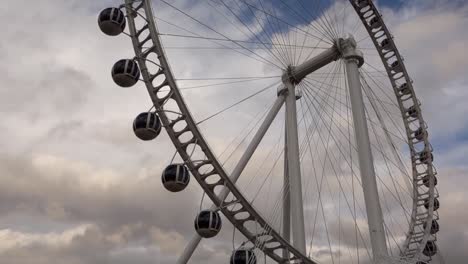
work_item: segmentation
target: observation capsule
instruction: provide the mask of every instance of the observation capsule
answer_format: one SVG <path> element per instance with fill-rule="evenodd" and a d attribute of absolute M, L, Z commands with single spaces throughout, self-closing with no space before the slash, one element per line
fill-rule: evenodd
<path fill-rule="evenodd" d="M 437 221 L 436 220 L 432 220 L 431 228 L 430 233 L 431 234 L 437 234 L 435 233 L 439 232 L 439 225 Z M 423 227 L 425 230 L 427 226 L 427 222 L 424 222 Z"/>
<path fill-rule="evenodd" d="M 124 13 L 120 9 L 116 8 L 107 8 L 102 10 L 98 17 L 98 24 L 102 32 L 107 35 L 112 36 L 116 36 L 122 33 L 126 26 L 126 21 Z"/>
<path fill-rule="evenodd" d="M 421 151 L 419 159 L 420 161 L 420 162 L 425 164 L 428 165 L 429 163 L 434 161 L 434 157 L 433 153 L 427 150 L 426 150 L 422 152 Z"/>
<path fill-rule="evenodd" d="M 252 250 L 243 249 L 239 249 L 234 251 L 233 252 L 230 259 L 230 264 L 256 264 L 257 262 L 257 260 L 255 254 Z"/>
<path fill-rule="evenodd" d="M 183 164 L 171 164 L 165 168 L 162 174 L 162 183 L 166 189 L 172 192 L 179 192 L 185 189 L 188 185 L 190 181 L 190 174 L 188 168 Z"/>
<path fill-rule="evenodd" d="M 427 241 L 425 248 L 424 246 L 423 254 L 426 256 L 430 257 L 434 256 L 437 252 L 437 247 L 434 241 Z"/>
<path fill-rule="evenodd" d="M 133 123 L 133 129 L 136 136 L 140 139 L 146 141 L 153 140 L 158 136 L 161 131 L 162 126 L 159 118 L 156 113 L 150 112 L 143 112 L 136 117 Z"/>
<path fill-rule="evenodd" d="M 413 118 L 417 118 L 418 116 L 418 108 L 417 110 L 416 106 L 412 106 L 408 108 L 407 111 L 408 115 Z"/>
<path fill-rule="evenodd" d="M 396 72 L 399 72 L 401 69 L 401 65 L 399 61 L 397 60 L 395 61 L 391 64 L 391 66 L 392 70 Z"/>
<path fill-rule="evenodd" d="M 411 93 L 411 89 L 410 89 L 408 84 L 406 83 L 402 84 L 398 89 L 398 90 L 401 96 L 402 95 L 410 95 Z"/>
<path fill-rule="evenodd" d="M 361 8 L 365 7 L 369 5 L 369 0 L 358 0 L 358 6 Z"/>
<path fill-rule="evenodd" d="M 370 20 L 369 25 L 374 29 L 381 27 L 382 23 L 381 25 L 381 22 L 377 16 L 375 16 Z"/>
<path fill-rule="evenodd" d="M 111 72 L 114 82 L 118 85 L 122 87 L 130 87 L 136 84 L 139 79 L 140 75 L 140 70 L 138 64 L 134 60 L 126 59 L 122 59 L 115 63 L 113 67 Z"/>
<path fill-rule="evenodd" d="M 422 179 L 424 185 L 428 188 L 430 187 L 430 177 L 431 176 L 427 175 Z M 437 177 L 434 176 L 434 185 L 435 187 L 438 183 L 438 181 Z"/>
<path fill-rule="evenodd" d="M 383 49 L 389 49 L 391 45 L 390 46 L 390 42 L 389 39 L 386 38 L 380 42 L 382 43 L 380 44 Z"/>
<path fill-rule="evenodd" d="M 196 231 L 201 237 L 206 238 L 211 238 L 215 236 L 220 232 L 222 225 L 221 217 L 217 211 L 206 210 L 202 210 L 197 216 L 194 223 Z"/>
<path fill-rule="evenodd" d="M 440 203 L 438 199 L 436 198 L 434 198 L 434 211 L 437 211 L 439 208 L 440 207 Z M 429 199 L 427 199 L 429 198 L 425 199 L 424 207 L 428 210 L 430 205 Z"/>
<path fill-rule="evenodd" d="M 420 127 L 421 128 L 419 128 L 414 132 L 414 136 L 417 140 L 422 141 L 427 133 L 424 129 Z"/>

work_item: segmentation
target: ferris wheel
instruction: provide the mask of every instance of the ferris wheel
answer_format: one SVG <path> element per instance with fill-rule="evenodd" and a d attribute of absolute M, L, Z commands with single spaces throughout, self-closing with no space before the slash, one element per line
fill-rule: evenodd
<path fill-rule="evenodd" d="M 162 185 L 171 192 L 184 191 L 192 176 L 203 189 L 203 196 L 194 221 L 194 236 L 182 253 L 177 263 L 187 263 L 201 240 L 219 236 L 232 238 L 233 254 L 225 260 L 233 264 L 250 263 L 429 263 L 438 251 L 436 244 L 439 226 L 437 181 L 429 135 L 412 82 L 392 36 L 375 4 L 370 0 L 305 1 L 301 0 L 209 0 L 197 2 L 197 6 L 184 2 L 160 0 L 126 0 L 120 7 L 103 9 L 98 18 L 99 27 L 105 34 L 115 36 L 123 33 L 131 38 L 135 54 L 116 62 L 112 69 L 112 77 L 117 86 L 130 87 L 143 82 L 151 99 L 150 110 L 140 113 L 132 124 L 137 137 L 145 141 L 153 140 L 165 129 L 176 150 L 171 162 L 162 173 Z M 222 229 L 233 229 L 225 234 L 219 234 Z"/>

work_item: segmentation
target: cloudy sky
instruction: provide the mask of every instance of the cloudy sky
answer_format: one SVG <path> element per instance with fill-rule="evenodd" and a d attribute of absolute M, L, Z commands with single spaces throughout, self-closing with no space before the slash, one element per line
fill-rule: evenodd
<path fill-rule="evenodd" d="M 131 124 L 135 115 L 149 108 L 149 99 L 143 85 L 129 89 L 117 88 L 110 78 L 110 68 L 117 59 L 134 57 L 130 40 L 123 36 L 112 38 L 104 36 L 97 27 L 96 18 L 101 9 L 121 3 L 116 1 L 67 0 L 16 0 L 0 6 L 0 19 L 3 26 L 0 42 L 0 127 L 2 134 L 0 145 L 0 264 L 43 264 L 68 263 L 72 264 L 135 263 L 174 263 L 187 241 L 193 234 L 193 218 L 200 206 L 201 190 L 194 180 L 184 193 L 172 194 L 164 190 L 160 182 L 160 172 L 170 161 L 175 150 L 164 131 L 156 141 L 149 143 L 139 141 L 134 137 Z M 429 125 L 431 141 L 435 149 L 435 161 L 439 175 L 439 191 L 441 196 L 439 246 L 446 263 L 463 264 L 468 257 L 468 213 L 464 210 L 468 196 L 468 117 L 468 89 L 468 51 L 468 2 L 449 0 L 419 0 L 397 1 L 388 0 L 378 2 L 415 83 L 416 92 L 423 105 L 424 116 Z M 278 71 L 241 56 L 221 52 L 209 57 L 198 51 L 193 55 L 170 49 L 168 53 L 178 78 L 278 75 Z M 229 115 L 229 120 L 221 118 L 202 128 L 214 149 L 219 152 L 225 147 L 225 133 L 235 134 L 235 126 L 249 119 L 251 110 L 263 110 L 270 104 L 258 98 Z M 212 92 L 187 91 L 189 105 L 195 109 L 194 116 L 199 120 L 256 90 L 227 91 L 219 101 L 209 101 Z M 196 252 L 191 263 L 226 263 L 231 250 L 232 229 L 226 226 L 218 240 L 204 241 Z M 243 37 L 208 13 L 201 1 L 184 0 L 173 3 L 196 17 L 207 19 L 216 28 L 238 39 Z M 175 10 L 155 0 L 157 17 L 168 19 L 174 16 Z M 174 23 L 195 31 L 193 22 L 174 19 Z M 193 81 L 178 84 L 186 87 L 207 84 Z M 167 45 L 187 44 L 167 38 Z M 263 79 L 263 86 L 273 83 Z M 203 43 L 190 40 L 193 45 Z"/>

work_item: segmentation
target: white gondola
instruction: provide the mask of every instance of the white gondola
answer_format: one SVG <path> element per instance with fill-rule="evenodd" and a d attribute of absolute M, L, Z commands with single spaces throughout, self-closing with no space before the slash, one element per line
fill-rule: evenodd
<path fill-rule="evenodd" d="M 134 85 L 138 82 L 140 75 L 140 70 L 138 64 L 134 60 L 126 59 L 122 59 L 115 63 L 113 67 L 111 72 L 114 82 L 118 85 L 122 87 L 130 87 Z"/>
<path fill-rule="evenodd" d="M 206 238 L 211 238 L 215 236 L 220 232 L 222 225 L 221 217 L 217 211 L 206 210 L 202 210 L 197 216 L 195 220 L 195 227 L 196 231 L 201 237 Z"/>
<path fill-rule="evenodd" d="M 188 168 L 183 164 L 171 164 L 165 168 L 162 174 L 162 183 L 166 189 L 172 192 L 179 192 L 185 189 L 188 185 L 190 181 L 190 174 Z"/>
<path fill-rule="evenodd" d="M 126 26 L 126 19 L 124 13 L 120 9 L 116 8 L 105 8 L 99 15 L 98 20 L 98 24 L 102 32 L 107 35 L 112 36 L 116 36 L 122 33 Z"/>
<path fill-rule="evenodd" d="M 133 123 L 133 129 L 136 136 L 140 139 L 146 141 L 152 140 L 156 138 L 159 134 L 161 130 L 162 126 L 159 117 L 155 113 L 151 112 L 145 112 L 138 115 L 135 119 Z"/>

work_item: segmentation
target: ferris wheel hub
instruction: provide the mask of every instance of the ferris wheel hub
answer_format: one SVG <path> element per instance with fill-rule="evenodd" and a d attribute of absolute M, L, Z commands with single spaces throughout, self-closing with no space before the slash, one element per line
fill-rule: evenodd
<path fill-rule="evenodd" d="M 299 84 L 302 80 L 310 74 L 341 58 L 347 60 L 356 60 L 360 68 L 364 63 L 364 57 L 362 52 L 357 47 L 357 42 L 351 34 L 348 38 L 342 38 L 336 39 L 333 46 L 323 52 L 299 65 L 295 66 L 290 65 L 287 69 L 284 70 L 282 77 L 282 81 L 285 85 L 289 83 L 295 85 Z M 284 93 L 284 89 L 279 89 L 278 94 Z"/>
<path fill-rule="evenodd" d="M 352 59 L 357 60 L 358 64 L 359 68 L 360 67 L 364 64 L 364 57 L 362 51 L 360 51 L 357 47 L 357 43 L 353 36 L 350 35 L 347 39 L 341 38 L 337 39 L 336 41 L 336 45 L 343 59 L 348 60 Z"/>

